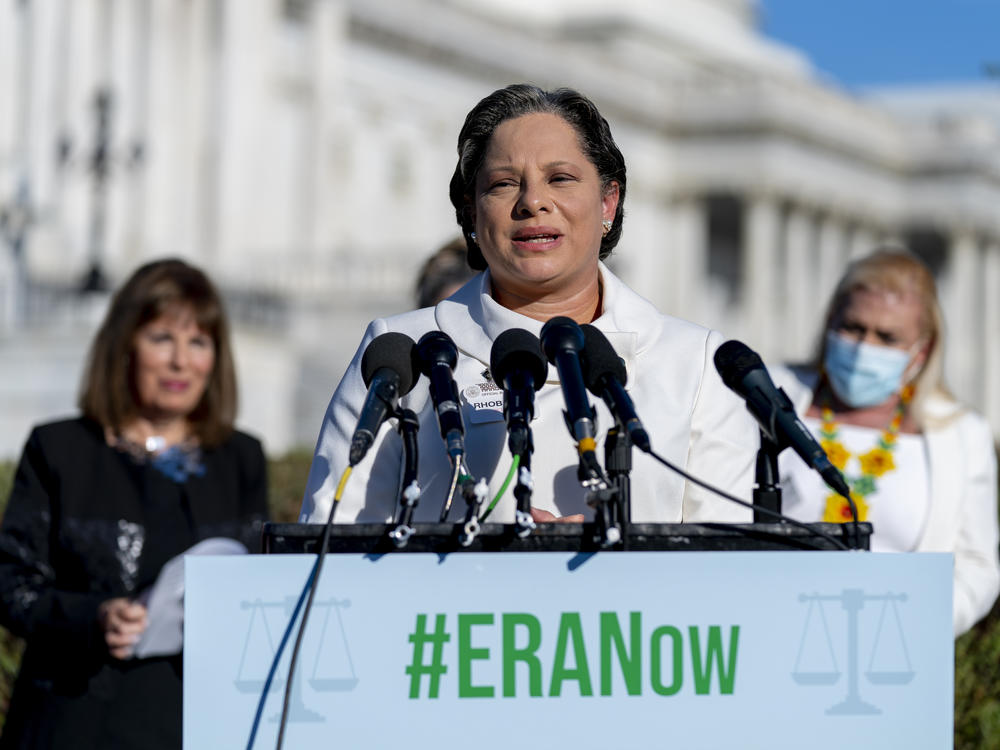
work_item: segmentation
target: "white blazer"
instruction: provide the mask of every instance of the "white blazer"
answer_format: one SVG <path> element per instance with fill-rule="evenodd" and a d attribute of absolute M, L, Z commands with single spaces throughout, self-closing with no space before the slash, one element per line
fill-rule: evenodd
<path fill-rule="evenodd" d="M 660 313 L 650 302 L 636 294 L 601 264 L 604 312 L 593 324 L 605 333 L 628 368 L 628 388 L 651 439 L 655 451 L 693 474 L 749 502 L 758 432 L 742 401 L 722 384 L 711 359 L 722 338 L 719 333 Z M 490 295 L 490 276 L 487 270 L 436 306 L 373 321 L 332 398 L 322 422 L 300 516 L 303 521 L 326 522 L 335 488 L 347 463 L 348 449 L 366 393 L 360 370 L 361 356 L 372 339 L 387 331 L 400 331 L 415 339 L 436 328 L 451 336 L 460 351 L 455 373 L 466 431 L 466 460 L 473 477 L 488 479 L 490 500 L 499 490 L 512 464 L 502 412 L 477 413 L 464 393 L 472 385 L 491 385 L 486 375 L 493 341 L 502 331 L 519 326 L 539 336 L 543 324 L 498 305 Z M 593 517 L 577 478 L 578 455 L 563 418 L 564 403 L 556 369 L 550 365 L 547 382 L 535 396 L 532 505 L 560 516 L 580 513 Z M 631 476 L 632 520 L 636 522 L 751 521 L 752 512 L 691 484 L 635 449 Z M 374 445 L 350 476 L 334 519 L 339 522 L 390 522 L 397 512 L 402 468 L 402 443 L 392 419 L 380 429 Z M 414 516 L 415 521 L 438 521 L 452 473 L 423 377 L 400 403 L 416 412 L 419 419 L 419 482 L 423 492 Z M 490 516 L 491 521 L 512 523 L 516 504 L 509 487 Z M 598 415 L 598 455 L 603 462 L 604 431 L 615 424 L 602 400 L 593 399 Z M 459 495 L 453 502 L 448 520 L 461 519 L 467 508 Z"/>
<path fill-rule="evenodd" d="M 934 397 L 926 404 L 937 426 L 924 430 L 928 456 L 931 506 L 916 552 L 950 552 L 954 554 L 953 623 L 956 637 L 964 632 L 989 612 L 1000 591 L 1000 559 L 998 555 L 997 474 L 996 457 L 991 429 L 984 417 L 949 399 Z M 771 370 L 776 384 L 784 388 L 800 414 L 804 414 L 811 404 L 817 377 L 815 371 L 777 367 Z"/>

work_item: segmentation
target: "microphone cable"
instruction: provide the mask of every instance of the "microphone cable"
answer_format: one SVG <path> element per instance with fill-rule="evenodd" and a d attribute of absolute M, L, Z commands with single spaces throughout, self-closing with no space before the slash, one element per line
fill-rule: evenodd
<path fill-rule="evenodd" d="M 744 400 L 748 410 L 758 423 L 762 435 L 772 442 L 780 451 L 787 447 L 793 448 L 803 461 L 820 475 L 828 486 L 845 499 L 851 512 L 853 533 L 856 545 L 860 537 L 857 511 L 850 488 L 841 472 L 830 461 L 822 446 L 797 416 L 794 406 L 786 393 L 775 385 L 761 357 L 745 344 L 737 340 L 729 340 L 720 345 L 713 356 L 715 367 L 724 384 Z"/>
<path fill-rule="evenodd" d="M 453 471 L 450 486 L 439 519 L 441 523 L 446 522 L 455 493 L 460 490 L 467 504 L 466 516 L 461 523 L 462 529 L 459 539 L 461 546 L 469 546 L 480 531 L 480 523 L 479 510 L 488 492 L 486 481 L 483 477 L 477 481 L 465 464 L 463 453 L 452 457 Z"/>
<path fill-rule="evenodd" d="M 335 513 L 340 501 L 347 482 L 352 473 L 353 467 L 349 465 L 344 471 L 339 481 L 324 528 L 315 564 L 315 573 L 307 583 L 308 589 L 308 595 L 302 615 L 297 635 L 290 656 L 289 670 L 284 693 L 276 750 L 281 750 L 287 723 L 294 673 L 308 619 L 316 593 L 326 553 Z"/>
<path fill-rule="evenodd" d="M 660 463 L 685 479 L 723 498 L 754 511 L 760 511 L 772 517 L 808 531 L 827 540 L 838 548 L 847 551 L 853 549 L 833 535 L 817 530 L 806 523 L 801 522 L 782 513 L 765 507 L 756 506 L 706 482 L 696 477 L 650 449 L 647 453 Z M 855 545 L 859 539 L 857 529 L 855 529 Z M 814 545 L 814 549 L 823 549 Z M 733 529 L 744 532 L 748 530 Z"/>
<path fill-rule="evenodd" d="M 453 459 L 453 471 L 451 481 L 439 519 L 441 523 L 445 522 L 449 513 L 454 495 L 457 487 L 462 468 L 460 459 Z"/>
<path fill-rule="evenodd" d="M 286 681 L 276 746 L 276 750 L 281 750 L 287 722 L 294 672 L 308 618 L 317 589 L 336 510 L 341 499 L 347 482 L 353 470 L 353 466 L 347 466 L 340 477 L 326 522 L 315 562 L 295 605 L 268 672 L 256 710 L 247 745 L 247 750 L 252 750 L 269 690 L 282 655 L 300 610 L 302 610 L 300 625 L 291 653 L 288 675 Z M 305 599 L 305 608 L 301 608 Z"/>
<path fill-rule="evenodd" d="M 479 518 L 480 522 L 484 522 L 498 503 L 502 496 L 509 486 L 515 475 L 518 469 L 520 461 L 520 456 L 516 454 L 513 457 L 511 467 L 506 476 L 502 485 L 497 493 L 484 512 Z"/>

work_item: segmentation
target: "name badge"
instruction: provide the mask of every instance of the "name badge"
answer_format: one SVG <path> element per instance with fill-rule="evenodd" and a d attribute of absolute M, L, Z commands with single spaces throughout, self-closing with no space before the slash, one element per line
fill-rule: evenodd
<path fill-rule="evenodd" d="M 470 421 L 474 424 L 486 423 L 503 420 L 504 391 L 491 381 L 486 381 L 481 383 L 467 386 L 463 389 L 462 394 L 472 410 L 469 414 Z"/>

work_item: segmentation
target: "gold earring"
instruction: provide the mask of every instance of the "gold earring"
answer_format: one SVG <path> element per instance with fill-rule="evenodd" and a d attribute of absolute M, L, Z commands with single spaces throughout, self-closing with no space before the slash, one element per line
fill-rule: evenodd
<path fill-rule="evenodd" d="M 603 229 L 602 236 L 607 236 L 611 230 L 613 222 L 610 220 L 603 220 L 602 225 Z"/>

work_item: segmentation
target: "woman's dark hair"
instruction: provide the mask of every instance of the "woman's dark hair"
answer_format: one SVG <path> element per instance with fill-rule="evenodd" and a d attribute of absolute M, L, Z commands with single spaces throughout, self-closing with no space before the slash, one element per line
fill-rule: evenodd
<path fill-rule="evenodd" d="M 441 247 L 425 261 L 419 273 L 415 288 L 417 307 L 421 308 L 435 305 L 449 295 L 445 292 L 462 285 L 478 273 L 470 268 L 467 261 L 467 250 L 465 238 L 457 237 Z"/>
<path fill-rule="evenodd" d="M 133 340 L 137 331 L 147 323 L 169 312 L 186 309 L 192 310 L 198 327 L 212 337 L 215 350 L 215 363 L 202 399 L 188 418 L 194 432 L 206 447 L 218 445 L 232 433 L 237 405 L 236 379 L 227 319 L 218 291 L 202 271 L 178 259 L 166 259 L 149 263 L 136 270 L 116 294 L 92 344 L 84 374 L 78 404 L 84 415 L 117 432 L 138 415 L 139 407 L 134 380 Z"/>
<path fill-rule="evenodd" d="M 508 120 L 532 113 L 547 113 L 559 116 L 574 128 L 579 137 L 581 149 L 597 170 L 603 190 L 607 190 L 612 182 L 618 183 L 618 203 L 611 229 L 602 239 L 599 256 L 602 260 L 610 255 L 621 237 L 626 181 L 626 169 L 623 157 L 612 136 L 609 125 L 592 102 L 577 91 L 565 87 L 550 92 L 529 84 L 515 84 L 495 91 L 480 101 L 468 114 L 458 137 L 458 162 L 450 184 L 450 198 L 467 244 L 469 265 L 476 270 L 485 270 L 487 264 L 480 250 L 470 236 L 474 228 L 470 209 L 474 194 L 474 185 L 492 135 L 500 124 Z"/>

